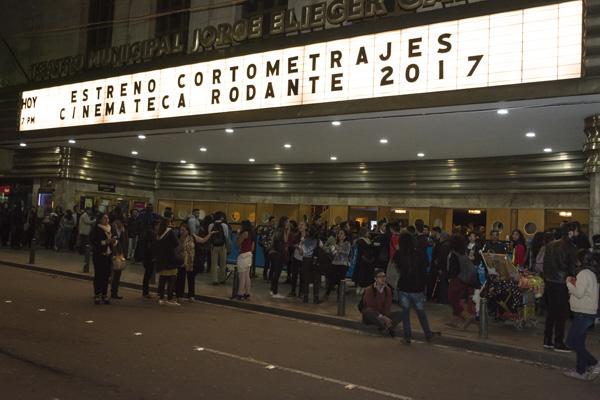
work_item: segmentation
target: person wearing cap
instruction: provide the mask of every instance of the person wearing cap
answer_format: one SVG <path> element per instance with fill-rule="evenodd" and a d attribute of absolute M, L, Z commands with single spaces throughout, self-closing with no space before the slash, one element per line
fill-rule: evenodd
<path fill-rule="evenodd" d="M 375 282 L 366 288 L 362 296 L 362 308 L 361 310 L 363 323 L 367 325 L 375 325 L 381 333 L 388 333 L 391 337 L 395 337 L 395 330 L 397 326 L 402 319 L 402 313 L 398 311 L 392 313 L 391 309 L 393 294 L 391 289 L 386 283 L 386 275 L 384 270 L 380 269 L 375 269 Z"/>

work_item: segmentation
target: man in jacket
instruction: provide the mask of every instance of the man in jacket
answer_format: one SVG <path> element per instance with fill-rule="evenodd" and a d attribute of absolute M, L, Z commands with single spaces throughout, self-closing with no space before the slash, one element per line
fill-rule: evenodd
<path fill-rule="evenodd" d="M 95 223 L 95 219 L 90 218 L 91 211 L 88 207 L 80 217 L 78 223 L 78 233 L 79 253 L 84 255 L 85 248 L 89 241 L 89 237 L 91 230 Z"/>
<path fill-rule="evenodd" d="M 561 228 L 561 238 L 546 245 L 543 268 L 545 284 L 545 295 L 548 305 L 548 310 L 545 323 L 544 342 L 543 346 L 547 349 L 552 349 L 558 352 L 571 352 L 564 343 L 564 337 L 565 323 L 569 315 L 570 310 L 569 305 L 569 294 L 566 282 L 566 278 L 573 275 L 576 262 L 576 247 L 573 242 L 574 233 L 576 228 L 572 223 L 566 223 Z"/>
<path fill-rule="evenodd" d="M 393 296 L 391 288 L 386 283 L 386 276 L 385 271 L 378 268 L 375 272 L 375 282 L 364 290 L 362 299 L 363 303 L 362 311 L 362 320 L 365 325 L 376 325 L 381 333 L 388 333 L 391 337 L 395 337 L 395 330 L 397 326 L 402 319 L 402 313 L 398 311 L 394 312 L 391 311 L 392 300 Z"/>

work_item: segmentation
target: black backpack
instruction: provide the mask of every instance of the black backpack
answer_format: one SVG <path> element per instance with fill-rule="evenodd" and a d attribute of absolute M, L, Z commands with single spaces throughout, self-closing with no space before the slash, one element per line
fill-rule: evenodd
<path fill-rule="evenodd" d="M 217 231 L 216 232 L 211 238 L 211 239 L 213 246 L 218 246 L 216 247 L 224 246 L 226 243 L 226 239 L 225 234 L 222 223 L 220 222 L 215 222 L 212 227 L 213 231 Z"/>

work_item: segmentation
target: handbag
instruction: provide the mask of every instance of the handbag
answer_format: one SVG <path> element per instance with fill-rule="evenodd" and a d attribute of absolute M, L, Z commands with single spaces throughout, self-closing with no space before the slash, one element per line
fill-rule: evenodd
<path fill-rule="evenodd" d="M 121 255 L 118 255 L 113 257 L 112 262 L 112 269 L 116 271 L 121 271 L 125 269 L 126 267 L 126 262 L 125 258 Z"/>

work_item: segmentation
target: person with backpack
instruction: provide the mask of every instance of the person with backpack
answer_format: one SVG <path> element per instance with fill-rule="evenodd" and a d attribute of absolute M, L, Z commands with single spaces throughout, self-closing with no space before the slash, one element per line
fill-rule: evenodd
<path fill-rule="evenodd" d="M 374 248 L 371 241 L 368 236 L 368 231 L 366 227 L 361 227 L 359 231 L 359 237 L 356 242 L 357 253 L 356 256 L 356 263 L 352 278 L 356 285 L 357 291 L 356 289 L 357 295 L 363 294 L 365 288 L 369 287 L 373 282 L 373 275 L 375 259 L 374 252 Z"/>
<path fill-rule="evenodd" d="M 367 287 L 362 295 L 359 305 L 359 310 L 362 315 L 362 322 L 366 325 L 375 325 L 381 334 L 388 334 L 392 337 L 396 336 L 395 329 L 402 319 L 402 313 L 398 311 L 391 312 L 392 300 L 392 290 L 386 283 L 386 272 L 380 269 L 376 269 L 374 275 L 375 282 Z"/>
<path fill-rule="evenodd" d="M 599 296 L 598 273 L 598 260 L 591 252 L 585 249 L 580 249 L 577 254 L 578 263 L 577 274 L 566 278 L 566 283 L 570 297 L 570 306 L 573 313 L 573 319 L 567 339 L 567 345 L 576 352 L 576 370 L 564 373 L 569 377 L 581 380 L 594 380 L 600 375 L 600 365 L 595 357 L 586 349 L 585 344 L 588 329 L 593 326 L 598 309 Z"/>
<path fill-rule="evenodd" d="M 462 323 L 462 328 L 466 330 L 475 320 L 475 307 L 472 298 L 475 289 L 478 284 L 478 278 L 476 269 L 466 253 L 467 244 L 465 236 L 459 233 L 455 233 L 449 238 L 450 252 L 447 259 L 447 272 L 449 281 L 448 294 L 448 299 L 453 311 L 453 321 L 448 325 L 455 327 Z"/>
<path fill-rule="evenodd" d="M 224 283 L 226 279 L 227 255 L 227 242 L 229 235 L 229 228 L 225 221 L 225 215 L 221 212 L 217 212 L 213 223 L 209 224 L 208 229 L 208 233 L 215 231 L 211 238 L 211 265 L 213 280 L 213 285 L 218 285 Z"/>
<path fill-rule="evenodd" d="M 399 278 L 397 285 L 399 292 L 400 303 L 402 307 L 402 315 L 404 339 L 406 344 L 410 344 L 412 335 L 410 317 L 410 310 L 411 304 L 415 308 L 427 342 L 432 339 L 433 335 L 430 328 L 424 306 L 425 302 L 425 288 L 427 280 L 427 258 L 426 254 L 421 247 L 417 247 L 416 241 L 411 234 L 407 233 L 400 234 L 399 247 L 394 256 L 394 260 L 399 272 Z"/>

